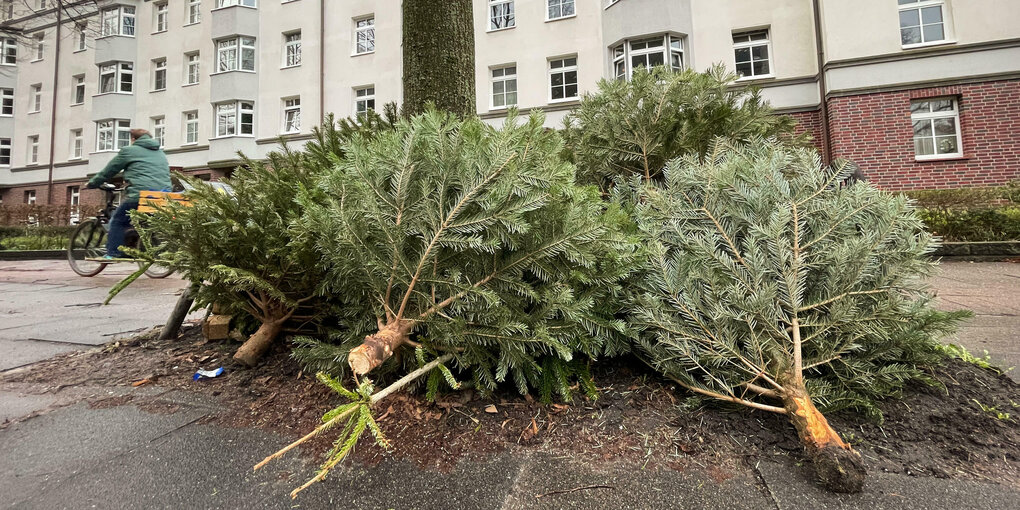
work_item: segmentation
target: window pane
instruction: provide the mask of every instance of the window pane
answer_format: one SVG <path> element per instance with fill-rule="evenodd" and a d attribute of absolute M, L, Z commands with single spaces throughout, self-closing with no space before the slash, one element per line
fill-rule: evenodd
<path fill-rule="evenodd" d="M 765 44 L 760 46 L 756 46 L 752 48 L 752 55 L 753 59 L 758 60 L 764 60 L 768 59 L 768 48 Z"/>
<path fill-rule="evenodd" d="M 941 6 L 934 6 L 932 7 L 927 7 L 920 10 L 921 14 L 921 19 L 924 24 L 940 23 L 943 21 L 942 14 L 942 10 Z"/>
<path fill-rule="evenodd" d="M 911 28 L 907 28 L 901 29 L 901 44 L 905 45 L 912 44 L 917 44 L 922 42 L 921 35 L 921 31 L 919 27 L 913 27 Z"/>
<path fill-rule="evenodd" d="M 769 74 L 769 63 L 766 59 L 765 61 L 757 61 L 753 63 L 754 75 L 765 75 Z"/>
<path fill-rule="evenodd" d="M 919 120 L 913 122 L 913 126 L 914 132 L 915 137 L 920 136 L 932 136 L 932 129 L 930 120 Z"/>
<path fill-rule="evenodd" d="M 900 25 L 901 28 L 906 27 L 912 27 L 920 25 L 919 11 L 915 9 L 910 10 L 900 11 L 899 15 Z"/>
<path fill-rule="evenodd" d="M 749 62 L 751 59 L 751 53 L 749 48 L 736 48 L 735 51 L 735 59 L 737 63 L 744 62 Z"/>
<path fill-rule="evenodd" d="M 575 84 L 571 85 L 567 85 L 566 88 L 566 92 L 565 96 L 568 97 L 576 97 L 577 95 L 577 86 L 578 85 Z"/>
<path fill-rule="evenodd" d="M 944 99 L 942 100 L 937 100 L 927 103 L 931 105 L 932 111 L 936 112 L 947 111 L 954 111 L 952 99 Z"/>
<path fill-rule="evenodd" d="M 498 81 L 493 83 L 493 92 L 499 94 L 500 94 L 504 92 L 504 84 L 502 81 Z"/>
<path fill-rule="evenodd" d="M 941 24 L 936 24 L 934 25 L 925 25 L 923 28 L 923 38 L 925 42 L 938 41 L 945 39 L 943 25 Z"/>
<path fill-rule="evenodd" d="M 954 136 L 936 137 L 935 144 L 938 154 L 951 154 L 959 152 L 958 149 L 957 139 L 955 135 Z"/>
<path fill-rule="evenodd" d="M 551 75 L 551 84 L 554 86 L 559 86 L 563 84 L 563 73 L 558 72 Z"/>
<path fill-rule="evenodd" d="M 506 94 L 506 104 L 509 105 L 515 105 L 517 102 L 517 96 L 516 92 L 511 92 Z"/>
<path fill-rule="evenodd" d="M 517 88 L 517 83 L 515 79 L 512 79 L 505 81 L 506 92 L 516 92 Z"/>
<path fill-rule="evenodd" d="M 936 135 L 951 135 L 955 136 L 956 132 L 955 123 L 955 119 L 951 118 L 942 118 L 938 119 L 934 119 L 934 131 Z"/>
<path fill-rule="evenodd" d="M 649 67 L 660 66 L 664 64 L 664 54 L 660 52 L 660 53 L 649 54 L 648 63 Z"/>
<path fill-rule="evenodd" d="M 934 154 L 934 146 L 933 139 L 929 138 L 915 138 L 914 142 L 915 146 L 915 155 L 930 155 Z"/>
<path fill-rule="evenodd" d="M 563 97 L 563 88 L 560 86 L 553 86 L 552 91 L 551 89 L 552 95 L 552 99 L 562 99 Z"/>
<path fill-rule="evenodd" d="M 930 111 L 930 103 L 926 101 L 918 101 L 916 102 L 912 102 L 910 108 L 912 114 L 917 113 L 926 113 Z"/>

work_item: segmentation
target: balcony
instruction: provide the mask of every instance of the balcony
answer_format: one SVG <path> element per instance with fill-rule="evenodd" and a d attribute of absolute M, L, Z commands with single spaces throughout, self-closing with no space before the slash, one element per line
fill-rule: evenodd
<path fill-rule="evenodd" d="M 96 121 L 108 119 L 124 119 L 133 120 L 135 115 L 135 96 L 132 94 L 120 93 L 106 93 L 92 96 L 92 120 Z"/>
<path fill-rule="evenodd" d="M 259 32 L 259 15 L 257 9 L 243 6 L 232 6 L 212 10 L 211 17 L 211 38 L 215 40 L 235 35 L 243 35 L 257 37 Z"/>
<path fill-rule="evenodd" d="M 95 64 L 103 64 L 114 61 L 135 62 L 137 53 L 137 40 L 133 37 L 114 35 L 96 39 L 94 42 L 95 46 Z"/>
<path fill-rule="evenodd" d="M 603 40 L 612 45 L 624 40 L 647 35 L 668 33 L 681 34 L 692 34 L 690 0 L 681 0 L 673 2 L 663 2 L 659 0 L 629 0 L 625 3 L 615 4 L 602 14 Z"/>
<path fill-rule="evenodd" d="M 258 93 L 258 74 L 248 71 L 230 71 L 210 75 L 210 103 L 216 103 L 237 100 L 243 100 L 256 101 Z"/>

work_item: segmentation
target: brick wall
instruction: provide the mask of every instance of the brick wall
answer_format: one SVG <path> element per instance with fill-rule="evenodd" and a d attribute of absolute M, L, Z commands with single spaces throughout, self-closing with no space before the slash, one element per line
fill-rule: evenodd
<path fill-rule="evenodd" d="M 811 138 L 813 143 L 818 150 L 822 151 L 824 141 L 822 129 L 821 114 L 820 110 L 784 114 L 792 118 L 797 122 L 794 131 L 797 136 L 806 132 Z"/>
<path fill-rule="evenodd" d="M 831 98 L 829 104 L 833 157 L 848 159 L 857 163 L 870 181 L 883 188 L 893 190 L 996 186 L 1020 178 L 1020 80 L 1005 80 L 947 87 L 938 87 Z M 910 106 L 911 99 L 952 96 L 958 100 L 963 156 L 954 160 L 915 161 Z"/>

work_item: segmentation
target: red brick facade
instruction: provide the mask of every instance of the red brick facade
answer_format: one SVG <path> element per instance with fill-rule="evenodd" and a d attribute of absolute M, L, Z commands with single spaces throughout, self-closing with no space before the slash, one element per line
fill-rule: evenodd
<path fill-rule="evenodd" d="M 1020 80 L 1005 80 L 992 82 L 836 97 L 828 99 L 832 156 L 852 161 L 859 165 L 869 181 L 885 189 L 896 190 L 997 186 L 1020 178 Z M 953 96 L 958 102 L 963 156 L 954 159 L 915 161 L 910 105 L 912 99 Z M 792 114 L 802 125 L 801 129 L 821 140 L 820 111 Z"/>
<path fill-rule="evenodd" d="M 66 205 L 70 203 L 71 195 L 71 187 L 78 186 L 80 195 L 79 204 L 88 205 L 103 205 L 104 195 L 102 191 L 85 189 L 88 179 L 84 179 L 73 181 L 53 182 L 53 199 L 51 205 Z M 13 205 L 26 203 L 25 193 L 29 191 L 35 191 L 36 199 L 35 203 L 40 205 L 47 204 L 48 183 L 39 183 L 0 188 L 0 198 L 3 204 Z M 222 179 L 226 175 L 223 169 L 183 170 L 184 175 L 214 181 Z"/>

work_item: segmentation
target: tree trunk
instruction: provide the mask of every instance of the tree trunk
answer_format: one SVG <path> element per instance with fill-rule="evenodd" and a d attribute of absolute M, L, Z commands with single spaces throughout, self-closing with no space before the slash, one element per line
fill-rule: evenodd
<path fill-rule="evenodd" d="M 427 103 L 432 102 L 439 110 L 451 112 L 462 117 L 476 116 L 474 41 L 474 31 L 471 0 L 403 0 L 403 106 L 405 115 L 412 116 L 424 111 Z"/>
<path fill-rule="evenodd" d="M 170 315 L 160 333 L 159 340 L 166 340 L 176 338 L 180 328 L 189 311 L 194 301 L 194 297 L 198 290 L 198 284 L 191 284 L 183 292 Z"/>
<path fill-rule="evenodd" d="M 380 365 L 386 360 L 391 357 L 397 348 L 408 340 L 408 336 L 413 325 L 411 321 L 402 320 L 387 325 L 374 334 L 366 336 L 364 342 L 350 351 L 348 357 L 348 362 L 353 372 L 357 375 L 366 374 Z"/>
<path fill-rule="evenodd" d="M 803 384 L 796 384 L 792 376 L 781 382 L 785 390 L 782 394 L 782 399 L 789 418 L 794 426 L 814 465 L 816 472 L 824 486 L 833 492 L 846 493 L 856 493 L 861 491 L 867 474 L 861 456 L 840 438 L 837 432 L 831 428 L 823 414 L 814 406 Z"/>
<path fill-rule="evenodd" d="M 233 358 L 250 367 L 255 366 L 261 357 L 276 338 L 280 332 L 285 321 L 284 319 L 268 322 L 264 322 L 255 333 L 248 338 L 236 352 Z"/>

